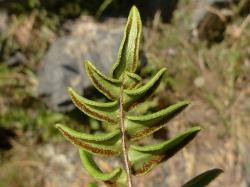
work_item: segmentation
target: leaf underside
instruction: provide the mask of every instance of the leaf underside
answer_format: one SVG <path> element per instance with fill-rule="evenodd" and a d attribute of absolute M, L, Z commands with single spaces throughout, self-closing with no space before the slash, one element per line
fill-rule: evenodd
<path fill-rule="evenodd" d="M 125 122 L 127 127 L 128 136 L 131 141 L 133 141 L 138 140 L 155 132 L 164 127 L 168 121 L 175 117 L 178 114 L 187 107 L 190 102 L 186 101 L 182 102 L 180 102 L 176 104 L 170 106 L 160 111 L 156 112 L 152 114 L 131 116 L 132 115 L 128 115 Z"/>
<path fill-rule="evenodd" d="M 112 124 L 117 124 L 119 120 L 116 114 L 118 109 L 118 102 L 116 101 L 109 103 L 102 103 L 89 100 L 79 95 L 71 88 L 69 88 L 68 91 L 71 98 L 76 107 L 80 110 L 86 114 L 90 117 L 94 118 L 98 120 Z"/>
<path fill-rule="evenodd" d="M 107 77 L 97 70 L 91 62 L 87 61 L 85 64 L 85 68 L 88 75 L 91 81 L 95 87 L 97 89 L 102 93 L 109 99 L 112 100 L 116 100 L 119 98 L 119 94 L 121 85 L 121 81 Z"/>
<path fill-rule="evenodd" d="M 101 135 L 99 134 L 95 135 L 91 135 L 83 133 L 80 133 L 71 129 L 68 127 L 62 125 L 58 125 L 56 126 L 66 139 L 79 148 L 83 149 L 90 153 L 105 156 L 109 156 L 116 155 L 120 154 L 121 150 L 120 149 L 120 145 L 119 136 L 116 136 L 121 132 L 117 131 L 110 133 L 105 133 Z"/>
<path fill-rule="evenodd" d="M 129 151 L 129 156 L 132 166 L 132 171 L 134 175 L 142 175 L 147 173 L 153 169 L 156 166 L 164 161 L 168 160 L 171 157 L 190 142 L 197 134 L 201 129 L 200 127 L 195 127 L 191 128 L 185 132 L 175 137 L 158 144 L 143 146 L 139 146 L 131 145 Z"/>
<path fill-rule="evenodd" d="M 138 65 L 139 57 L 139 46 L 141 35 L 142 25 L 139 12 L 138 12 L 137 8 L 133 6 L 131 9 L 126 26 L 124 33 L 124 36 L 121 43 L 116 61 L 113 67 L 112 66 L 111 76 L 114 78 L 118 79 L 123 76 L 125 71 L 127 71 L 133 73 L 136 71 Z"/>
<path fill-rule="evenodd" d="M 126 109 L 132 105 L 135 105 L 141 102 L 142 102 L 150 96 L 156 89 L 160 83 L 163 76 L 166 70 L 165 68 L 162 68 L 159 72 L 144 85 L 143 85 L 138 88 L 130 90 L 124 90 L 124 103 Z"/>

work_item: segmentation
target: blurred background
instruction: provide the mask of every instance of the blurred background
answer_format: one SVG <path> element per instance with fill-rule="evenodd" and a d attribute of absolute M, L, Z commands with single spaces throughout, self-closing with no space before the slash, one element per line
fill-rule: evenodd
<path fill-rule="evenodd" d="M 81 94 L 91 98 L 103 98 L 91 85 L 82 66 L 84 60 L 91 60 L 102 71 L 106 73 L 115 61 L 129 9 L 134 4 L 139 8 L 143 22 L 143 39 L 141 49 L 141 66 L 138 72 L 146 80 L 161 67 L 166 67 L 168 71 L 147 108 L 153 112 L 181 100 L 191 100 L 192 104 L 180 115 L 170 122 L 166 128 L 146 141 L 150 143 L 160 141 L 181 132 L 188 127 L 199 124 L 204 130 L 184 149 L 175 156 L 145 177 L 135 178 L 137 186 L 179 186 L 192 177 L 208 169 L 216 167 L 224 169 L 224 173 L 210 186 L 250 187 L 250 46 L 250 0 L 94 0 L 46 0 L 0 0 L 0 187 L 82 187 L 94 180 L 86 174 L 80 163 L 76 149 L 62 137 L 54 127 L 55 123 L 63 123 L 73 128 L 91 133 L 103 131 L 102 125 L 88 118 L 74 108 L 66 92 L 68 86 L 72 86 Z M 101 168 L 109 170 L 115 160 L 100 161 Z"/>

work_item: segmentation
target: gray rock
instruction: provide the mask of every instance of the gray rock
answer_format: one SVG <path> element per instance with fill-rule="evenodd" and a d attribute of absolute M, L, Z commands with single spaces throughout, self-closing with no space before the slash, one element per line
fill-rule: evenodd
<path fill-rule="evenodd" d="M 50 144 L 46 144 L 41 146 L 40 146 L 37 151 L 38 155 L 39 155 L 42 161 L 40 168 L 41 175 L 44 176 L 44 186 L 56 186 L 65 187 L 72 186 L 72 184 L 76 181 L 80 181 L 79 178 L 79 174 L 88 176 L 87 175 L 87 174 L 84 170 L 80 162 L 77 150 L 73 146 L 69 145 L 70 146 L 65 146 L 61 144 L 57 145 Z"/>
<path fill-rule="evenodd" d="M 67 87 L 70 86 L 77 90 L 79 94 L 85 95 L 85 93 L 91 85 L 83 67 L 83 62 L 90 59 L 99 70 L 107 74 L 115 60 L 118 49 L 122 38 L 125 21 L 120 19 L 116 20 L 112 20 L 102 23 L 97 23 L 88 17 L 84 17 L 73 23 L 69 23 L 64 26 L 69 32 L 69 34 L 58 39 L 52 44 L 47 53 L 41 62 L 38 74 L 38 93 L 49 107 L 50 107 L 56 111 L 60 111 L 65 112 L 73 109 L 72 103 L 67 94 Z"/>

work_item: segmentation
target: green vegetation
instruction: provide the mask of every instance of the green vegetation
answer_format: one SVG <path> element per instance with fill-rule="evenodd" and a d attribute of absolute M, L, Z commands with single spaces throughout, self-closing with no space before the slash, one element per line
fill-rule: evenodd
<path fill-rule="evenodd" d="M 101 102 L 93 101 L 79 95 L 70 87 L 68 91 L 71 98 L 77 108 L 89 116 L 105 123 L 112 128 L 112 131 L 100 134 L 88 134 L 76 131 L 66 126 L 58 124 L 56 126 L 64 136 L 67 139 L 73 144 L 79 148 L 80 157 L 83 164 L 88 173 L 97 180 L 101 180 L 108 186 L 133 186 L 132 179 L 132 175 L 138 176 L 143 175 L 151 171 L 154 167 L 167 160 L 188 144 L 197 134 L 202 129 L 198 126 L 190 128 L 184 132 L 170 139 L 157 144 L 148 145 L 142 146 L 137 144 L 136 142 L 150 135 L 164 127 L 166 123 L 188 106 L 189 102 L 183 101 L 156 112 L 147 114 L 142 114 L 135 112 L 137 105 L 143 105 L 145 100 L 153 93 L 160 83 L 165 71 L 165 67 L 158 71 L 147 83 L 143 84 L 142 78 L 135 73 L 137 69 L 139 60 L 139 46 L 142 26 L 138 10 L 132 6 L 128 19 L 116 62 L 113 66 L 109 77 L 104 75 L 93 66 L 89 61 L 85 62 L 85 68 L 88 75 L 95 88 L 108 98 L 110 102 Z M 113 156 L 122 155 L 124 163 L 124 168 L 117 168 L 112 171 L 106 173 L 101 170 L 92 158 L 92 154 L 102 156 Z M 223 171 L 219 169 L 215 169 L 201 175 L 184 185 L 185 186 L 205 186 Z"/>
<path fill-rule="evenodd" d="M 34 133 L 34 135 L 39 136 L 44 140 L 48 140 L 48 137 L 52 137 L 55 133 L 55 129 L 53 128 L 53 124 L 59 122 L 65 121 L 69 121 L 74 122 L 70 118 L 60 113 L 54 112 L 50 110 L 40 101 L 36 98 L 32 89 L 36 81 L 32 72 L 31 72 L 26 68 L 24 69 L 28 72 L 20 72 L 21 68 L 17 68 L 16 70 L 10 69 L 4 64 L 0 66 L 0 87 L 1 91 L 0 96 L 0 101 L 2 106 L 0 116 L 0 127 L 24 132 L 28 131 Z"/>

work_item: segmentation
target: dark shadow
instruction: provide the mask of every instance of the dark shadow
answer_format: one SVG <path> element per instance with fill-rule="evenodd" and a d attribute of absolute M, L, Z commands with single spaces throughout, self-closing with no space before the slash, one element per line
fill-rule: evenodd
<path fill-rule="evenodd" d="M 0 127 L 0 150 L 8 150 L 12 148 L 12 146 L 10 140 L 16 137 L 16 135 L 14 131 L 6 128 Z"/>

